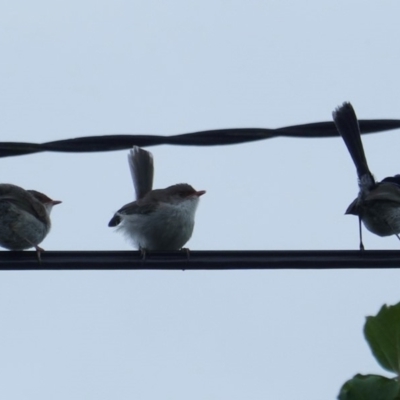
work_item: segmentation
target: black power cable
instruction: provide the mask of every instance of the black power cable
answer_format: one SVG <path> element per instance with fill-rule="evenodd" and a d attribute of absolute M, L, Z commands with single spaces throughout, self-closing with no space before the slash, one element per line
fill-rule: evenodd
<path fill-rule="evenodd" d="M 174 145 L 203 146 L 218 146 L 243 143 L 279 137 L 312 138 L 321 138 L 338 136 L 337 130 L 333 122 L 319 122 L 285 127 L 276 129 L 258 128 L 240 128 L 209 130 L 175 135 L 171 136 L 151 135 L 109 135 L 84 137 L 48 142 L 40 144 L 17 142 L 0 142 L 0 157 L 23 155 L 47 151 L 56 152 L 100 152 L 121 150 L 130 148 L 134 145 L 141 147 L 146 147 L 163 144 Z M 372 133 L 400 128 L 400 120 L 359 120 L 360 129 L 362 133 Z"/>
<path fill-rule="evenodd" d="M 187 252 L 184 250 L 172 252 L 150 252 L 144 260 L 139 251 L 47 251 L 42 254 L 42 262 L 38 263 L 35 251 L 21 251 L 17 252 L 7 251 L 0 252 L 0 270 L 7 271 L 30 270 L 185 270 L 249 270 L 256 269 L 275 270 L 279 269 L 306 270 L 345 269 L 369 269 L 400 268 L 400 251 L 374 250 L 361 251 L 357 250 L 295 251 L 193 251 Z"/>

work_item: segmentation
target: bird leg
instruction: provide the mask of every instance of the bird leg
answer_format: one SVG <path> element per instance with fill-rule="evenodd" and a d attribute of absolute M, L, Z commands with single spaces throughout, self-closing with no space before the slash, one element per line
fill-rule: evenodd
<path fill-rule="evenodd" d="M 41 253 L 45 251 L 44 249 L 36 245 L 37 246 L 34 246 L 36 250 L 38 262 L 41 263 Z"/>
<path fill-rule="evenodd" d="M 361 251 L 365 250 L 362 240 L 362 221 L 360 215 L 359 218 L 359 230 L 360 246 L 360 251 Z"/>
<path fill-rule="evenodd" d="M 184 251 L 186 254 L 187 261 L 191 260 L 190 259 L 190 249 L 188 248 L 183 248 L 181 249 L 182 253 Z"/>
<path fill-rule="evenodd" d="M 139 247 L 140 257 L 144 263 L 146 261 L 147 251 L 147 249 L 142 247 Z"/>

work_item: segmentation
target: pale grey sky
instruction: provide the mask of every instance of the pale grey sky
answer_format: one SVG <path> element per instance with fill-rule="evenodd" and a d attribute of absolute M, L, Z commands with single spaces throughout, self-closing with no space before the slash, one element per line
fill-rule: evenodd
<path fill-rule="evenodd" d="M 400 118 L 399 84 L 400 56 L 398 49 L 400 3 L 392 0 L 384 3 L 357 1 L 167 1 L 16 1 L 0 3 L 0 68 L 1 140 L 42 142 L 81 136 L 118 133 L 171 134 L 226 127 L 274 127 L 330 120 L 332 110 L 344 101 L 351 101 L 359 118 Z M 350 270 L 346 271 L 102 272 L 2 272 L 0 279 L 0 397 L 9 400 L 161 399 L 166 400 L 319 399 L 335 398 L 343 382 L 357 373 L 382 373 L 361 336 L 365 316 L 375 314 L 383 303 L 394 304 L 400 300 L 400 271 Z M 188 245 L 192 250 L 255 249 L 358 249 L 357 218 L 342 214 L 357 194 L 356 171 L 341 139 L 308 140 L 279 138 L 256 143 L 214 148 L 158 146 L 150 148 L 155 158 L 155 188 L 185 181 L 208 193 L 201 198 L 194 234 Z M 41 245 L 48 250 L 129 250 L 131 245 L 106 225 L 116 209 L 134 198 L 125 151 L 94 154 L 42 154 L 1 159 L 2 181 L 38 190 L 64 202 L 53 210 L 53 230 Z M 371 169 L 378 179 L 400 172 L 398 131 L 362 137 Z M 365 232 L 364 243 L 367 249 L 400 249 L 400 242 L 395 237 L 381 238 Z"/>

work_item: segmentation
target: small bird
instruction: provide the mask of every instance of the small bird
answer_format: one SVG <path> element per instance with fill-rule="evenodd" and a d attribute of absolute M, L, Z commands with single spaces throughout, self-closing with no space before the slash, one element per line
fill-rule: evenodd
<path fill-rule="evenodd" d="M 176 184 L 163 189 L 152 190 L 154 171 L 153 157 L 151 153 L 138 147 L 134 146 L 128 155 L 128 160 L 137 200 L 125 205 L 115 213 L 107 226 L 112 227 L 117 227 L 141 252 L 162 250 L 167 251 L 180 250 L 192 236 L 195 220 L 195 214 L 199 201 L 199 197 L 205 194 L 205 190 L 197 191 L 188 184 Z"/>
<path fill-rule="evenodd" d="M 400 231 L 400 175 L 385 178 L 380 182 L 376 182 L 368 167 L 362 143 L 358 121 L 354 109 L 350 103 L 346 102 L 333 112 L 333 119 L 338 130 L 344 141 L 356 167 L 358 177 L 359 191 L 358 197 L 350 204 L 345 213 L 359 216 L 359 226 L 360 250 L 364 250 L 361 222 L 362 221 L 366 228 L 373 233 L 380 236 L 396 235 L 400 239 L 399 235 Z"/>
<path fill-rule="evenodd" d="M 22 250 L 34 247 L 36 250 L 39 263 L 41 259 L 40 254 L 44 250 L 37 245 L 42 242 L 49 232 L 51 227 L 50 214 L 53 206 L 61 203 L 61 201 L 52 200 L 44 194 L 34 190 L 26 190 L 18 186 L 11 184 L 0 184 L 0 246 L 10 250 Z"/>

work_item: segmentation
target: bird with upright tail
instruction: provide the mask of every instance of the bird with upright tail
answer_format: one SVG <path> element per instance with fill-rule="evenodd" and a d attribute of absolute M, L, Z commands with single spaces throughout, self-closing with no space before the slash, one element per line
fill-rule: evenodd
<path fill-rule="evenodd" d="M 369 169 L 362 144 L 360 131 L 358 121 L 354 110 L 352 106 L 349 102 L 345 102 L 333 112 L 333 119 L 336 126 L 345 143 L 357 170 L 359 189 L 358 197 L 347 207 L 346 214 L 358 215 L 359 221 L 360 250 L 364 249 L 362 238 L 362 222 L 367 229 L 378 236 L 386 236 L 395 235 L 400 239 L 399 235 L 400 231 L 400 175 L 385 178 L 381 182 L 377 182 Z"/>
<path fill-rule="evenodd" d="M 163 189 L 152 189 L 154 172 L 153 158 L 151 153 L 134 145 L 128 156 L 128 161 L 136 195 L 136 200 L 125 205 L 116 212 L 108 224 L 109 227 L 115 227 L 121 232 L 142 252 L 163 250 L 167 251 L 180 250 L 192 236 L 195 222 L 195 215 L 199 202 L 199 198 L 206 192 L 203 190 L 197 191 L 191 185 L 184 183 L 176 184 Z"/>

